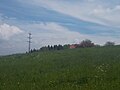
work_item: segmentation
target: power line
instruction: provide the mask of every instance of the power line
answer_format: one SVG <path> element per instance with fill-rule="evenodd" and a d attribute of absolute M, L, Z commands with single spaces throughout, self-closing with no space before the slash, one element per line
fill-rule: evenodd
<path fill-rule="evenodd" d="M 31 35 L 33 34 L 29 33 L 28 34 L 28 51 L 30 54 L 31 47 L 31 42 L 32 44 L 31 40 L 32 38 Z"/>

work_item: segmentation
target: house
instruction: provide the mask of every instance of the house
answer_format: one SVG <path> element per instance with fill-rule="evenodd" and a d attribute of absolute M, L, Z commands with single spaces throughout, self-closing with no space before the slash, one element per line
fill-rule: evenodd
<path fill-rule="evenodd" d="M 72 49 L 77 48 L 77 46 L 73 44 L 72 46 L 71 44 L 69 48 Z"/>

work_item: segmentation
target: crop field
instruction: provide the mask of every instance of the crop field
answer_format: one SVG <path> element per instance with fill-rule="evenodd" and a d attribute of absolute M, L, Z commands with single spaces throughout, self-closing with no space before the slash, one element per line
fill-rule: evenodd
<path fill-rule="evenodd" d="M 0 90 L 120 90 L 120 46 L 113 46 L 111 47 L 107 46 L 109 47 L 104 47 L 84 48 L 73 49 L 54 51 L 40 52 L 36 52 L 28 54 L 19 54 L 1 57 L 0 58 Z"/>

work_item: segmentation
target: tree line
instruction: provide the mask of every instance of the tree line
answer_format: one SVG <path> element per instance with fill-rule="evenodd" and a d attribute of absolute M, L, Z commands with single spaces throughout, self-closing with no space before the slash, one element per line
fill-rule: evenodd
<path fill-rule="evenodd" d="M 71 44 L 62 45 L 58 44 L 60 45 L 52 45 L 54 46 L 50 45 L 42 47 L 39 49 L 31 49 L 31 51 L 29 52 L 33 53 L 31 52 L 44 51 L 48 51 L 61 50 L 67 49 L 80 48 L 93 47 L 100 47 L 100 45 L 98 45 L 94 44 L 91 40 L 88 39 L 84 40 L 78 44 L 74 44 L 70 45 Z M 106 46 L 113 46 L 116 44 L 114 42 L 108 41 L 103 45 Z"/>

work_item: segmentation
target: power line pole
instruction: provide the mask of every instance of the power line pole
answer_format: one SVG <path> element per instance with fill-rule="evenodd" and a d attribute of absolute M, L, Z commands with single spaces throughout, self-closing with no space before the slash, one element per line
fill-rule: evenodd
<path fill-rule="evenodd" d="M 29 33 L 28 34 L 28 51 L 30 54 L 31 47 L 31 42 L 32 44 L 31 40 L 32 38 L 31 35 L 33 34 Z"/>

